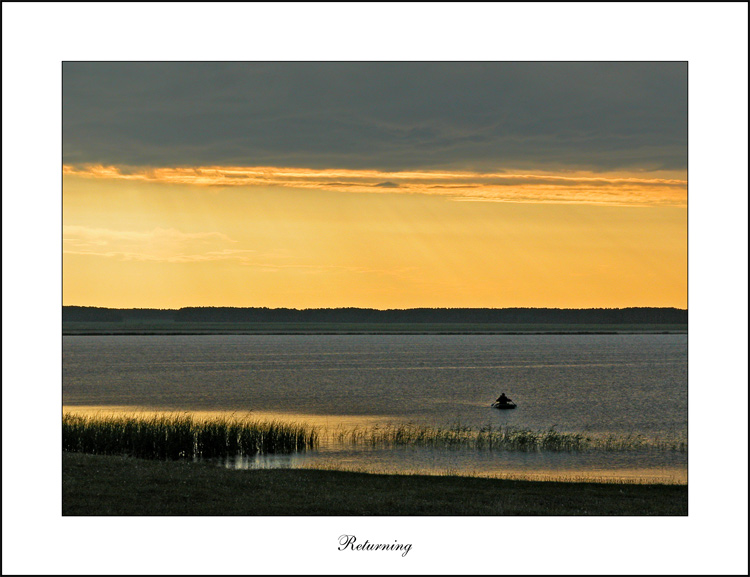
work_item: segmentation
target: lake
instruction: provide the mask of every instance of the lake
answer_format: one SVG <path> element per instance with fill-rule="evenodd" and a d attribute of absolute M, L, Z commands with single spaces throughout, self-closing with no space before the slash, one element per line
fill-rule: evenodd
<path fill-rule="evenodd" d="M 63 404 L 68 408 L 143 410 L 249 412 L 256 416 L 301 420 L 332 430 L 410 422 L 440 427 L 458 424 L 474 427 L 498 426 L 592 434 L 687 439 L 687 334 L 544 335 L 225 335 L 203 336 L 67 336 L 63 338 Z M 652 450 L 570 452 L 427 449 L 416 447 L 385 448 L 343 445 L 325 437 L 319 451 L 236 460 L 227 467 L 320 466 L 384 471 L 473 472 L 480 474 L 556 475 L 595 477 L 632 477 L 685 481 L 687 472 L 687 451 Z M 519 405 L 514 411 L 498 411 L 489 405 L 503 391 Z"/>

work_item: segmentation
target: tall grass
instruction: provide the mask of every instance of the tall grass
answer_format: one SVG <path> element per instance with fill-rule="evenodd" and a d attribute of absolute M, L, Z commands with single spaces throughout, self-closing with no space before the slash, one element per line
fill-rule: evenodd
<path fill-rule="evenodd" d="M 318 448 L 320 441 L 319 429 L 310 425 L 256 420 L 246 417 L 224 416 L 200 417 L 189 414 L 157 414 L 87 415 L 66 412 L 63 416 L 63 451 L 99 454 L 124 454 L 136 457 L 157 459 L 198 458 L 221 458 L 301 451 Z M 687 452 L 687 441 L 676 436 L 652 438 L 637 434 L 607 434 L 560 432 L 553 427 L 545 430 L 533 430 L 508 426 L 489 426 L 474 428 L 458 424 L 440 427 L 409 423 L 341 429 L 329 433 L 328 439 L 342 445 L 382 447 L 410 446 L 440 448 L 464 448 L 518 451 L 588 451 L 593 450 L 614 451 L 651 450 Z"/>
<path fill-rule="evenodd" d="M 390 425 L 340 430 L 334 436 L 339 443 L 353 445 L 368 445 L 376 447 L 401 446 L 417 446 L 441 448 L 456 447 L 521 451 L 573 451 L 596 450 L 614 451 L 645 450 L 687 451 L 687 442 L 678 438 L 650 438 L 637 434 L 618 434 L 600 435 L 557 431 L 554 427 L 539 431 L 507 426 L 487 426 L 476 429 L 458 424 L 447 427 L 435 427 L 413 424 L 388 424 Z"/>
<path fill-rule="evenodd" d="M 84 415 L 65 413 L 63 417 L 63 429 L 62 434 L 64 451 L 100 454 L 123 454 L 141 458 L 160 459 L 231 457 L 273 453 L 287 453 L 315 448 L 318 444 L 318 431 L 313 427 L 276 421 L 261 421 L 231 416 L 198 418 L 188 414 L 120 415 Z"/>

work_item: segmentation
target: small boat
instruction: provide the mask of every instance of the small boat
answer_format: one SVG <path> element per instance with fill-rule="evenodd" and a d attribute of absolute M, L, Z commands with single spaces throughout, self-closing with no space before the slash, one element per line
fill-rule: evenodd
<path fill-rule="evenodd" d="M 513 402 L 511 401 L 503 403 L 495 402 L 491 405 L 491 407 L 502 410 L 513 409 L 514 409 L 518 406 Z"/>

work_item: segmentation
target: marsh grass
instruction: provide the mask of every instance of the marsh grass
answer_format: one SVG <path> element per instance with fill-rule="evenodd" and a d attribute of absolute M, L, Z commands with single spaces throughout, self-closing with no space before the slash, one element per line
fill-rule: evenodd
<path fill-rule="evenodd" d="M 201 418 L 189 414 L 107 415 L 85 415 L 65 413 L 63 417 L 63 451 L 110 455 L 128 455 L 134 457 L 152 459 L 205 458 L 220 458 L 275 453 L 288 453 L 316 448 L 318 444 L 318 431 L 313 427 L 276 421 L 262 421 L 233 416 L 207 417 Z"/>
<path fill-rule="evenodd" d="M 521 428 L 488 425 L 477 429 L 459 424 L 446 427 L 435 427 L 411 424 L 391 424 L 366 428 L 341 429 L 334 436 L 339 443 L 353 445 L 367 445 L 375 447 L 410 446 L 419 446 L 437 448 L 459 448 L 492 449 L 516 451 L 575 451 L 598 450 L 610 451 L 653 450 L 687 452 L 687 443 L 678 437 L 650 438 L 636 433 L 600 435 L 592 433 L 581 433 L 561 432 L 552 427 L 546 430 L 537 431 Z"/>
<path fill-rule="evenodd" d="M 124 455 L 153 459 L 229 458 L 262 454 L 287 453 L 318 448 L 321 441 L 318 427 L 275 420 L 261 420 L 233 415 L 203 416 L 187 413 L 84 414 L 66 412 L 63 416 L 63 451 L 108 455 Z M 489 425 L 479 428 L 456 424 L 444 427 L 406 423 L 347 428 L 326 431 L 326 439 L 342 445 L 385 448 L 408 446 L 416 447 L 520 451 L 621 451 L 647 450 L 687 452 L 687 442 L 675 434 L 655 439 L 635 433 L 619 434 L 598 434 L 590 432 L 560 432 L 553 427 L 543 430 Z"/>

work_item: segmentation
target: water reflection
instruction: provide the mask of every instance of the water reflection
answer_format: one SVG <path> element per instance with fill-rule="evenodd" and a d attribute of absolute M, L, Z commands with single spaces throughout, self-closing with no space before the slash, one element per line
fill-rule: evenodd
<path fill-rule="evenodd" d="M 398 447 L 392 448 L 331 446 L 326 449 L 288 455 L 257 455 L 253 457 L 239 457 L 222 463 L 224 467 L 236 469 L 305 468 L 339 470 L 386 474 L 467 475 L 512 478 L 606 481 L 623 480 L 646 482 L 687 483 L 687 455 L 683 453 L 639 451 L 618 453 L 608 452 L 523 452 L 464 449 L 436 449 L 420 447 Z"/>
<path fill-rule="evenodd" d="M 298 452 L 290 454 L 272 454 L 249 456 L 240 456 L 224 461 L 223 466 L 229 469 L 272 469 L 301 468 L 309 461 L 309 457 L 307 453 L 302 453 Z"/>
<path fill-rule="evenodd" d="M 227 410 L 296 413 L 297 419 L 313 415 L 351 415 L 427 422 L 435 426 L 458 421 L 473 426 L 501 423 L 534 429 L 589 430 L 603 433 L 632 431 L 656 434 L 672 430 L 681 433 L 687 430 L 687 335 L 219 335 L 211 336 L 63 337 L 63 399 L 67 405 L 123 405 L 197 411 Z M 488 407 L 503 389 L 520 404 L 517 410 L 506 416 Z"/>

